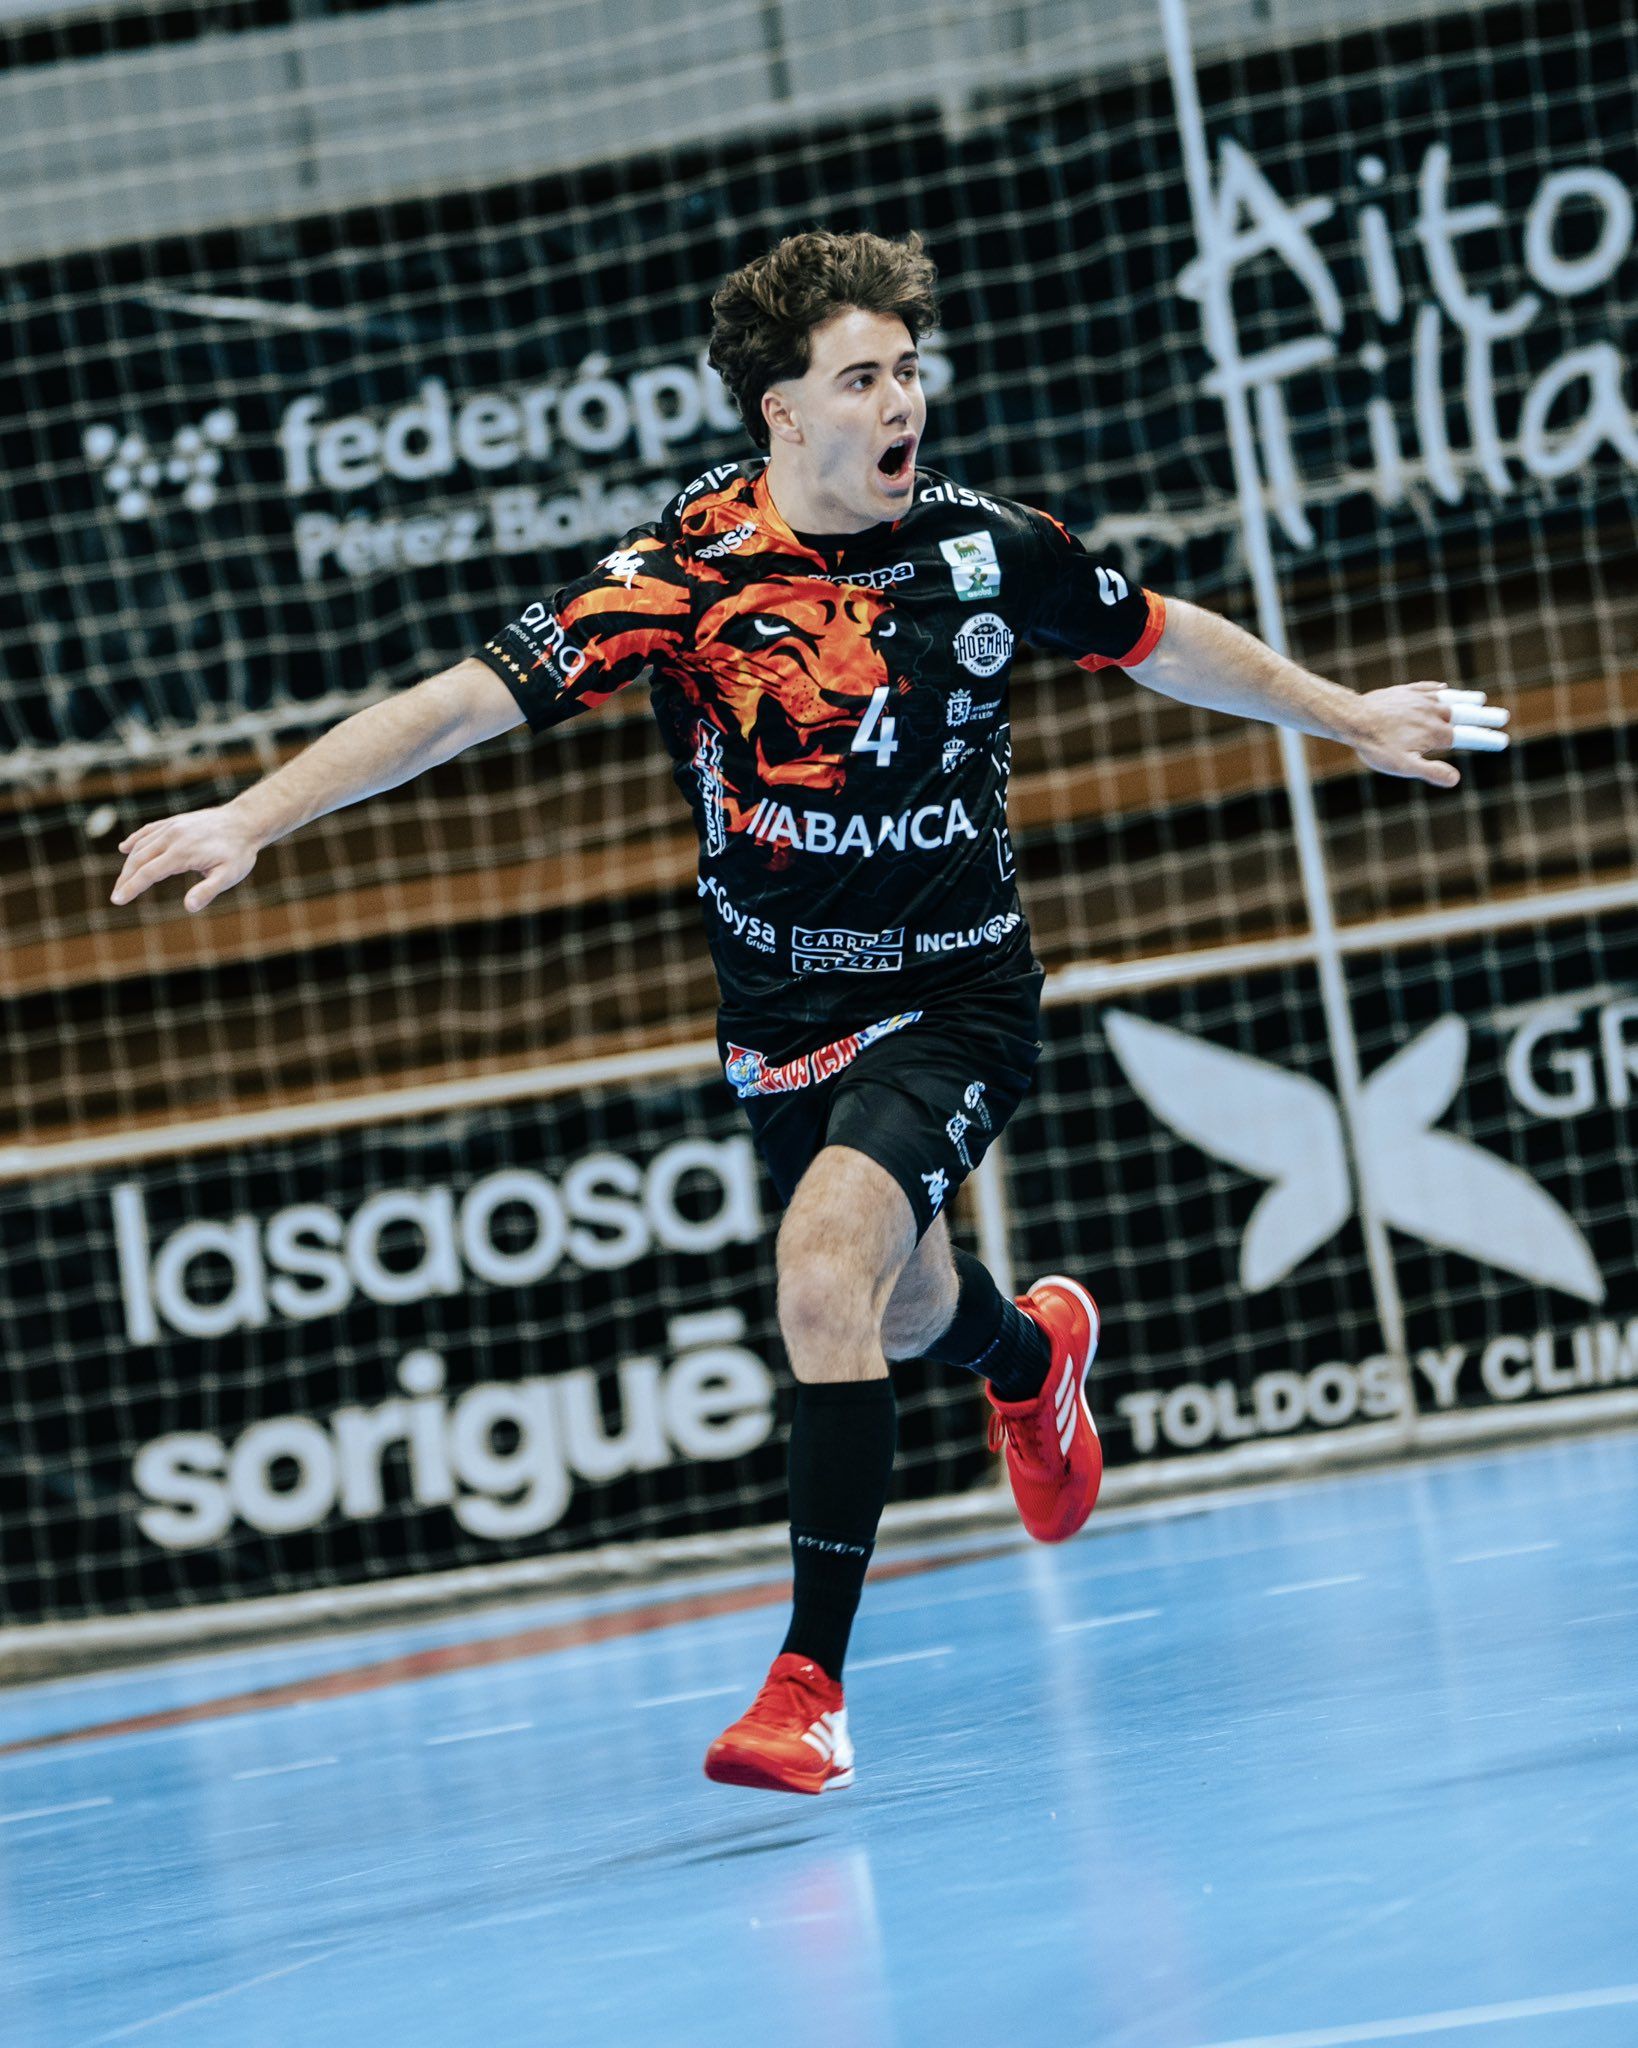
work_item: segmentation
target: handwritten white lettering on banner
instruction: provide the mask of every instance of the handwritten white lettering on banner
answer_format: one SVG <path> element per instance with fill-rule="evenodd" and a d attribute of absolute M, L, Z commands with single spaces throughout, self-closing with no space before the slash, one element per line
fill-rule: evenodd
<path fill-rule="evenodd" d="M 1638 470 L 1638 427 L 1624 392 L 1627 362 L 1613 341 L 1596 338 L 1566 349 L 1533 377 L 1505 431 L 1495 381 L 1498 348 L 1528 333 L 1548 301 L 1585 298 L 1609 283 L 1633 244 L 1633 198 L 1617 177 L 1595 164 L 1572 164 L 1543 175 L 1520 221 L 1510 221 L 1495 201 L 1453 205 L 1450 147 L 1435 142 L 1421 156 L 1411 230 L 1429 295 L 1415 306 L 1385 207 L 1371 200 L 1357 206 L 1357 251 L 1376 328 L 1410 349 L 1415 461 L 1407 453 L 1402 420 L 1381 390 L 1365 403 L 1373 469 L 1368 485 L 1384 508 L 1401 504 L 1418 480 L 1447 506 L 1462 503 L 1472 470 L 1498 499 L 1516 491 L 1515 468 L 1548 482 L 1582 469 L 1605 447 Z M 1307 508 L 1314 497 L 1296 462 L 1286 392 L 1293 378 L 1344 363 L 1348 322 L 1336 275 L 1314 234 L 1339 214 L 1336 197 L 1285 198 L 1243 146 L 1226 139 L 1220 149 L 1212 218 L 1201 252 L 1178 276 L 1178 290 L 1202 306 L 1207 344 L 1215 361 L 1203 387 L 1218 397 L 1249 394 L 1271 510 L 1285 536 L 1299 548 L 1316 544 Z M 1233 306 L 1234 281 L 1251 265 L 1271 256 L 1284 264 L 1308 296 L 1313 330 L 1244 354 Z M 1528 285 L 1502 301 L 1470 284 L 1464 246 L 1472 236 L 1513 234 Z M 1460 397 L 1468 445 L 1457 449 L 1447 432 L 1446 345 L 1459 337 L 1462 350 Z M 1378 381 L 1390 362 L 1384 342 L 1370 337 L 1353 351 L 1353 360 Z M 1368 191 L 1385 183 L 1385 165 L 1369 155 L 1356 168 Z"/>

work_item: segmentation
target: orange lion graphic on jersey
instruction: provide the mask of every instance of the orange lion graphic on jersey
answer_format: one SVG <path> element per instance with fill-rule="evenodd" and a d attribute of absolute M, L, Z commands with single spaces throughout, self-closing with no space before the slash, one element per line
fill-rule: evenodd
<path fill-rule="evenodd" d="M 888 606 L 871 592 L 788 582 L 750 584 L 708 608 L 699 623 L 695 645 L 709 672 L 709 692 L 731 714 L 742 735 L 755 744 L 758 775 L 764 784 L 836 790 L 846 780 L 848 751 L 872 694 L 892 683 L 885 651 L 897 627 Z"/>

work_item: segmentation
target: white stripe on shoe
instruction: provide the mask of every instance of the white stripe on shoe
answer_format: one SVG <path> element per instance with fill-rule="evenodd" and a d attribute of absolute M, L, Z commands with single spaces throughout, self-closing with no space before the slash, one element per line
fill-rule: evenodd
<path fill-rule="evenodd" d="M 854 1755 L 846 1724 L 846 1707 L 819 1717 L 802 1735 L 801 1740 L 816 1750 L 823 1760 L 851 1779 Z"/>
<path fill-rule="evenodd" d="M 1096 1353 L 1101 1332 L 1101 1319 L 1096 1304 L 1085 1288 L 1067 1276 L 1053 1273 L 1037 1279 L 1029 1291 L 1048 1285 L 1062 1288 L 1076 1299 L 1085 1311 L 1089 1322 L 1090 1340 L 1085 1357 L 1076 1371 L 1073 1356 L 1056 1407 L 1062 1453 L 1066 1456 L 1074 1433 L 1074 1412 L 1073 1395 L 1080 1395 L 1080 1408 L 1094 1436 L 1098 1435 L 1096 1424 L 1084 1395 L 1085 1376 Z"/>
<path fill-rule="evenodd" d="M 1061 1385 L 1055 1398 L 1055 1417 L 1058 1429 L 1061 1452 L 1066 1456 L 1076 1428 L 1076 1398 L 1080 1388 L 1080 1378 L 1072 1356 L 1066 1365 Z"/>

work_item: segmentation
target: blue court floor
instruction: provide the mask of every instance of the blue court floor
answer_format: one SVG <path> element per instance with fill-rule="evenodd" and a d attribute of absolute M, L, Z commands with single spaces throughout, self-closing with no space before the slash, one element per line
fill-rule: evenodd
<path fill-rule="evenodd" d="M 1468 2040 L 1477 2048 L 1633 2048 L 1638 2041 L 1638 1437 L 1605 1437 L 1235 1496 L 1163 1514 L 1103 1515 L 1061 1552 L 1006 1539 L 939 1545 L 871 1583 L 848 1674 L 858 1785 L 815 1801 L 712 1786 L 699 1771 L 706 1742 L 755 1690 L 783 1629 L 778 1589 L 746 1577 L 601 1603 L 553 1603 L 0 1694 L 0 2040 L 6 2048 L 82 2048 L 119 2040 L 189 2048 L 751 2048 L 1340 2048 L 1343 2043 Z"/>

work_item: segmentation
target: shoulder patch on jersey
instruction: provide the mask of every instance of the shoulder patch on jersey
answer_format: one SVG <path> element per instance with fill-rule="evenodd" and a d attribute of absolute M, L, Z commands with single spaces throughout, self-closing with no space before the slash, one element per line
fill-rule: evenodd
<path fill-rule="evenodd" d="M 724 530 L 744 520 L 753 500 L 754 481 L 761 465 L 754 471 L 744 461 L 716 465 L 686 486 L 666 508 L 665 518 L 681 527 L 692 536 Z"/>

